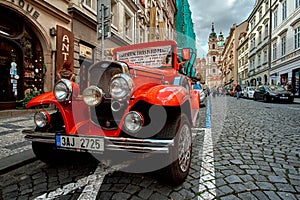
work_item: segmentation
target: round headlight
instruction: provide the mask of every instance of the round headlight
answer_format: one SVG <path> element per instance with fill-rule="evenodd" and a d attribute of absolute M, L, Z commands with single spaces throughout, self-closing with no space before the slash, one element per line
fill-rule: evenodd
<path fill-rule="evenodd" d="M 70 99 L 72 92 L 72 84 L 69 80 L 65 79 L 63 79 L 58 82 L 57 83 L 54 88 L 54 94 L 57 100 L 61 101 L 65 101 Z"/>
<path fill-rule="evenodd" d="M 96 106 L 100 104 L 102 100 L 103 96 L 103 92 L 102 89 L 101 89 L 96 86 L 91 86 L 87 88 L 83 91 L 83 99 L 86 104 L 90 106 Z"/>
<path fill-rule="evenodd" d="M 127 131 L 131 133 L 135 133 L 139 131 L 141 128 L 144 122 L 144 120 L 142 116 L 139 112 L 133 111 L 129 111 L 131 112 L 127 113 L 124 119 L 124 126 Z"/>
<path fill-rule="evenodd" d="M 131 78 L 131 77 L 126 74 L 116 74 L 116 75 L 112 77 L 110 84 L 110 94 L 112 98 L 119 100 L 123 100 L 131 94 L 133 87 L 133 82 Z"/>
<path fill-rule="evenodd" d="M 34 119 L 34 123 L 35 123 L 37 127 L 43 128 L 44 127 L 48 124 L 50 120 L 50 116 L 48 112 L 44 111 L 40 111 L 36 113 L 35 112 Z"/>

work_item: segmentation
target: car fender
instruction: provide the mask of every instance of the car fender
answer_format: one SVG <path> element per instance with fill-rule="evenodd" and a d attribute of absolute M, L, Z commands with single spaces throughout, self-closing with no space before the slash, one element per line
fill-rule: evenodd
<path fill-rule="evenodd" d="M 184 104 L 184 102 L 188 101 L 190 96 L 186 88 L 182 87 L 183 86 L 163 85 L 154 85 L 156 86 L 150 85 L 144 85 L 134 91 L 133 96 L 136 101 L 137 100 L 142 100 L 151 104 L 166 106 L 179 106 L 183 104 Z"/>
<path fill-rule="evenodd" d="M 75 108 L 74 101 L 72 103 L 66 102 L 58 102 L 55 97 L 53 93 L 54 92 L 47 92 L 35 97 L 28 102 L 26 106 L 26 108 L 31 108 L 37 106 L 46 105 L 51 104 L 56 106 L 59 110 L 61 114 L 64 121 L 66 132 L 70 132 L 70 130 L 72 130 L 74 126 L 74 111 L 77 109 L 73 110 L 74 106 Z M 78 116 L 82 116 L 84 115 L 81 111 L 81 115 Z M 79 102 L 81 101 L 77 101 L 77 103 L 84 104 Z M 81 106 L 77 106 L 75 107 L 79 107 Z"/>

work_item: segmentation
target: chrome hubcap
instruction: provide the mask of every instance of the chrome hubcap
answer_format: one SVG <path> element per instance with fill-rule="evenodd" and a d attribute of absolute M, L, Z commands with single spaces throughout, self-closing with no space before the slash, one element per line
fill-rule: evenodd
<path fill-rule="evenodd" d="M 186 172 L 188 169 L 191 157 L 191 151 L 190 153 L 191 145 L 191 137 L 190 130 L 187 124 L 184 124 L 181 128 L 180 133 L 179 131 L 178 149 L 178 158 L 180 169 L 183 171 L 181 172 Z"/>

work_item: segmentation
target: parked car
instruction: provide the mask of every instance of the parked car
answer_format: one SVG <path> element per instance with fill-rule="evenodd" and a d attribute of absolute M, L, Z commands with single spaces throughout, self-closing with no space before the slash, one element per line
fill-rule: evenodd
<path fill-rule="evenodd" d="M 253 87 L 249 86 L 243 89 L 243 96 L 244 98 L 253 99 L 254 91 Z"/>
<path fill-rule="evenodd" d="M 254 93 L 253 98 L 255 100 L 262 100 L 265 102 L 275 101 L 278 102 L 284 102 L 293 103 L 294 99 L 294 97 L 292 93 L 286 90 L 282 87 L 273 85 L 269 86 L 263 85 L 261 85 L 257 87 Z"/>
<path fill-rule="evenodd" d="M 103 156 L 109 156 L 111 160 L 127 158 L 136 162 L 130 167 L 137 168 L 135 172 L 142 172 L 157 171 L 161 173 L 162 179 L 173 185 L 177 185 L 183 182 L 188 175 L 192 157 L 192 136 L 191 127 L 196 126 L 199 116 L 200 99 L 198 91 L 192 89 L 193 79 L 183 72 L 181 64 L 190 62 L 192 52 L 189 48 L 179 49 L 175 41 L 168 40 L 144 43 L 115 48 L 113 52 L 115 61 L 102 61 L 91 65 L 85 73 L 88 84 L 81 94 L 78 84 L 64 78 L 55 84 L 53 92 L 46 92 L 28 102 L 27 108 L 49 104 L 54 104 L 57 108 L 56 112 L 50 113 L 44 110 L 39 110 L 34 116 L 36 128 L 32 130 L 23 130 L 26 139 L 32 141 L 32 148 L 37 158 L 46 163 L 53 163 L 66 158 L 66 152 L 87 152 L 96 154 L 99 159 Z M 162 62 L 167 56 L 171 64 Z M 190 66 L 194 67 L 192 63 L 184 67 Z"/>
<path fill-rule="evenodd" d="M 207 100 L 207 94 L 206 94 L 204 89 L 202 85 L 198 82 L 196 82 L 193 87 L 194 89 L 194 90 L 198 91 L 200 98 L 200 106 L 206 106 Z"/>

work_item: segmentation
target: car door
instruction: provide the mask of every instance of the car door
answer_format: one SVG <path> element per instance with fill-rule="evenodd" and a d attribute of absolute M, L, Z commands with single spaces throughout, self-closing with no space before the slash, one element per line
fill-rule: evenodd
<path fill-rule="evenodd" d="M 262 100 L 263 100 L 264 96 L 266 92 L 265 88 L 263 87 L 265 86 L 260 86 L 259 89 L 259 99 Z"/>

